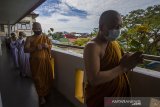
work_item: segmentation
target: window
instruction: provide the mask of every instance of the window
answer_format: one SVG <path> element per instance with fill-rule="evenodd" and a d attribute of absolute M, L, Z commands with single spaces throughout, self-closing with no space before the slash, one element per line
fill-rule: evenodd
<path fill-rule="evenodd" d="M 26 26 L 26 24 L 21 24 L 21 29 L 27 29 Z"/>
<path fill-rule="evenodd" d="M 30 23 L 28 22 L 26 23 L 18 23 L 17 25 L 18 29 L 25 30 L 30 30 L 31 28 Z"/>
<path fill-rule="evenodd" d="M 17 28 L 20 29 L 21 29 L 21 24 L 17 24 Z"/>
<path fill-rule="evenodd" d="M 0 31 L 3 32 L 4 32 L 4 25 L 0 25 Z"/>
<path fill-rule="evenodd" d="M 26 28 L 30 30 L 31 28 L 30 23 L 27 23 L 26 26 Z"/>

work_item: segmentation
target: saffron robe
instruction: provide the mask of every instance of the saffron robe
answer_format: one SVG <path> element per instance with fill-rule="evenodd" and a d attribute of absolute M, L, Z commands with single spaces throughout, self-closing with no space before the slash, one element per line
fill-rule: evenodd
<path fill-rule="evenodd" d="M 37 50 L 30 53 L 30 64 L 32 75 L 38 95 L 39 96 L 43 97 L 47 95 L 48 95 L 49 91 L 50 93 L 50 89 L 52 82 L 52 73 L 51 60 L 51 56 L 50 52 L 52 44 L 51 43 L 47 36 L 45 36 L 41 35 L 41 36 L 36 37 L 30 45 L 32 46 L 30 47 L 37 47 L 39 45 L 46 43 L 49 45 L 49 49 L 44 49 L 44 48 L 41 50 Z"/>
<path fill-rule="evenodd" d="M 86 86 L 85 92 L 86 100 L 87 107 L 104 107 L 104 98 L 107 97 L 127 97 L 131 96 L 131 93 L 128 79 L 126 73 L 122 73 L 124 74 L 120 75 L 111 81 L 103 84 L 101 84 L 97 86 L 93 86 L 88 83 Z M 103 58 L 100 59 L 100 71 L 106 71 L 114 68 L 114 67 L 118 66 L 122 57 L 122 51 L 117 41 L 111 41 L 113 42 L 108 42 Z"/>

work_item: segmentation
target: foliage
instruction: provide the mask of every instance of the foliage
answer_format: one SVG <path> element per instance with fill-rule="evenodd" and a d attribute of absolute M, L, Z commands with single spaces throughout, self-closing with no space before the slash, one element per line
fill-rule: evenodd
<path fill-rule="evenodd" d="M 80 46 L 84 46 L 87 42 L 91 40 L 90 38 L 78 38 L 77 40 L 72 43 L 75 45 Z"/>
<path fill-rule="evenodd" d="M 68 42 L 70 41 L 66 38 L 60 38 L 59 41 L 62 42 Z"/>
<path fill-rule="evenodd" d="M 54 28 L 50 28 L 48 31 L 48 36 L 52 36 L 54 31 Z"/>
<path fill-rule="evenodd" d="M 53 35 L 52 33 L 52 37 L 54 40 L 58 40 L 65 37 L 60 33 L 54 33 Z"/>
<path fill-rule="evenodd" d="M 50 28 L 51 32 L 55 31 L 54 30 L 54 28 Z"/>
<path fill-rule="evenodd" d="M 98 28 L 94 28 L 90 35 L 92 37 L 93 37 L 97 36 L 98 32 Z"/>
<path fill-rule="evenodd" d="M 133 51 L 131 52 L 138 51 L 142 51 L 147 54 L 150 54 L 159 55 L 159 53 L 157 50 L 160 46 L 159 47 L 158 42 L 160 42 L 160 5 L 156 5 L 154 6 L 148 7 L 148 8 L 144 10 L 142 9 L 135 10 L 130 12 L 130 13 L 125 16 L 123 16 L 123 25 L 122 34 L 119 40 L 121 44 L 126 51 Z"/>

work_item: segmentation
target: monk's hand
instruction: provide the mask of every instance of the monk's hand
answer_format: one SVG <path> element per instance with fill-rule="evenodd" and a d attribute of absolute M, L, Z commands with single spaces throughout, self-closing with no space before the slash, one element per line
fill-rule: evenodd
<path fill-rule="evenodd" d="M 44 45 L 44 48 L 48 48 L 49 46 L 46 42 Z"/>
<path fill-rule="evenodd" d="M 43 43 L 45 44 L 42 44 L 42 47 L 47 49 L 49 46 L 47 43 Z"/>
<path fill-rule="evenodd" d="M 41 50 L 42 49 L 42 45 L 40 43 L 37 47 L 38 50 Z"/>
<path fill-rule="evenodd" d="M 122 58 L 121 57 L 120 64 L 122 62 L 127 58 L 133 54 L 127 53 L 126 52 Z"/>
<path fill-rule="evenodd" d="M 130 55 L 123 55 L 125 56 L 121 59 L 120 63 L 120 66 L 125 70 L 123 71 L 128 71 L 132 69 L 142 62 L 143 59 L 142 52 L 135 52 L 134 54 Z"/>

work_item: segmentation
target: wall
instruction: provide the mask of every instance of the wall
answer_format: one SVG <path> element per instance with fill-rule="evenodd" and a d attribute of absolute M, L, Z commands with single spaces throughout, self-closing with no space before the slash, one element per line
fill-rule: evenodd
<path fill-rule="evenodd" d="M 84 107 L 85 105 L 81 103 L 77 99 L 75 96 L 75 73 L 77 69 L 81 69 L 84 70 L 83 60 L 82 55 L 78 54 L 75 54 L 60 50 L 56 49 L 52 50 L 52 56 L 54 57 L 55 63 L 55 83 L 58 90 L 67 98 L 74 104 L 77 106 L 75 107 Z M 160 72 L 148 70 L 146 69 L 136 67 L 133 72 L 131 72 L 128 74 L 130 82 L 131 82 L 131 87 L 133 95 L 133 96 L 146 97 L 160 96 Z"/>
<path fill-rule="evenodd" d="M 160 72 L 156 71 L 148 70 L 150 69 L 138 68 L 138 67 L 134 69 L 134 72 L 130 72 L 129 77 L 129 78 L 131 85 L 132 93 L 134 97 L 160 97 Z"/>
<path fill-rule="evenodd" d="M 75 94 L 75 71 L 78 69 L 83 69 L 83 60 L 81 55 L 74 54 L 70 54 L 64 51 L 58 50 L 52 50 L 53 54 L 52 54 L 54 58 L 55 62 L 55 83 L 58 90 L 67 98 L 74 104 L 77 106 L 75 107 L 86 107 L 76 99 Z"/>
<path fill-rule="evenodd" d="M 2 103 L 1 94 L 0 92 L 0 107 L 2 107 Z"/>

